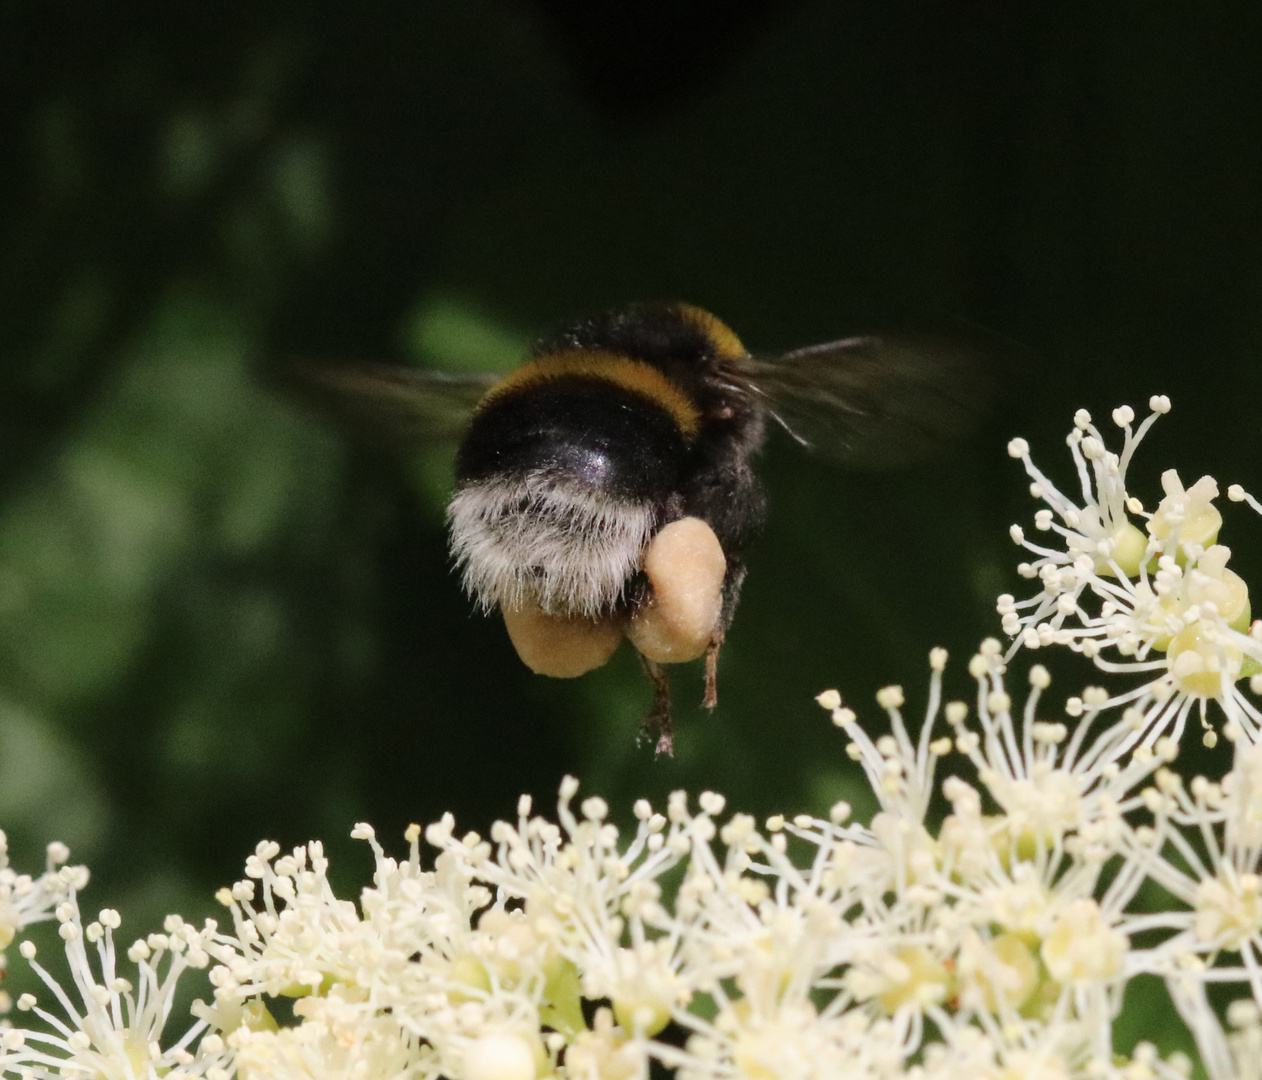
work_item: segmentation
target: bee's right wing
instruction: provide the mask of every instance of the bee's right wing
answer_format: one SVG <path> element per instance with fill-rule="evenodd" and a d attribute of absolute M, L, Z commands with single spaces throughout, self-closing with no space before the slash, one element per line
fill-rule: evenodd
<path fill-rule="evenodd" d="M 867 469 L 896 467 L 927 459 L 973 427 L 992 396 L 996 361 L 1014 352 L 1015 345 L 970 327 L 948 333 L 923 334 L 913 333 L 865 335 L 800 349 L 770 359 L 751 358 L 742 365 L 751 390 L 766 400 L 771 416 L 798 442 L 843 465 Z"/>
<path fill-rule="evenodd" d="M 411 369 L 381 364 L 291 364 L 275 376 L 288 393 L 333 420 L 339 427 L 379 448 L 394 452 L 404 452 L 438 442 L 460 439 L 479 400 L 502 375 L 492 373 L 457 373 Z"/>

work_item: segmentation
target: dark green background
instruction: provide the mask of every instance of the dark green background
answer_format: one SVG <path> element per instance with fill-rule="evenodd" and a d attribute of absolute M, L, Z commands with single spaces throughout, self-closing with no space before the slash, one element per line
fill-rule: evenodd
<path fill-rule="evenodd" d="M 755 813 L 819 809 L 856 788 L 840 739 L 811 697 L 832 685 L 879 723 L 872 691 L 900 681 L 918 710 L 932 644 L 953 649 L 952 693 L 969 693 L 962 662 L 981 636 L 998 631 L 994 594 L 1021 590 L 1006 526 L 1034 511 L 1006 439 L 1025 434 L 1048 469 L 1070 482 L 1063 439 L 1074 410 L 1173 396 L 1138 470 L 1149 502 L 1162 467 L 1257 485 L 1256 403 L 1262 335 L 1262 10 L 1255 5 L 840 3 L 726 5 L 425 0 L 406 4 L 3 5 L 0 180 L 0 816 L 26 868 L 55 836 L 95 869 L 91 905 L 110 901 L 143 925 L 165 910 L 203 911 L 258 838 L 326 840 L 349 886 L 369 863 L 346 835 L 355 820 L 371 820 L 387 839 L 448 809 L 482 830 L 528 790 L 545 804 L 568 771 L 626 815 L 632 798 L 713 787 Z M 576 683 L 535 679 L 517 661 L 497 620 L 474 615 L 449 570 L 442 521 L 446 461 L 394 462 L 355 446 L 259 387 L 259 370 L 286 357 L 378 359 L 461 368 L 512 365 L 534 336 L 575 315 L 630 299 L 681 299 L 713 309 L 755 349 L 771 350 L 943 315 L 963 316 L 1025 344 L 1035 359 L 1013 366 L 980 431 L 954 454 L 901 475 L 842 475 L 776 441 L 764 456 L 773 513 L 722 661 L 720 710 L 702 716 L 697 668 L 677 671 L 678 757 L 656 762 L 635 735 L 649 695 L 630 654 Z M 1259 524 L 1231 506 L 1225 537 L 1246 577 L 1258 567 L 1243 542 Z M 1070 665 L 1056 701 L 1089 677 Z"/>

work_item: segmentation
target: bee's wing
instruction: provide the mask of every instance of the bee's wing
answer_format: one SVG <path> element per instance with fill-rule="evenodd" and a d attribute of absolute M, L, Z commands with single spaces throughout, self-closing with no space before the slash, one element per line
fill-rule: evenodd
<path fill-rule="evenodd" d="M 966 434 L 988 402 L 995 382 L 991 373 L 997 344 L 971 331 L 967 334 L 871 334 L 804 348 L 769 359 L 752 358 L 745 367 L 754 392 L 766 398 L 770 414 L 797 441 L 847 466 L 878 469 L 905 465 L 928 457 L 944 445 Z"/>
<path fill-rule="evenodd" d="M 502 376 L 492 373 L 454 373 L 403 368 L 382 364 L 340 364 L 292 364 L 278 377 L 288 392 L 328 416 L 339 426 L 382 449 L 400 453 L 438 442 L 453 441 L 461 437 L 480 398 Z"/>

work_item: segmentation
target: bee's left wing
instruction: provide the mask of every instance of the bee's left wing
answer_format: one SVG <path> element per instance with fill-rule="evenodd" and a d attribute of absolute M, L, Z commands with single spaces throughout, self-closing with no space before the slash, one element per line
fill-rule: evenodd
<path fill-rule="evenodd" d="M 387 451 L 404 452 L 437 442 L 454 441 L 462 435 L 479 400 L 501 376 L 493 373 L 453 373 L 412 369 L 381 364 L 342 364 L 292 364 L 274 375 L 287 392 L 326 415 L 353 434 Z"/>
<path fill-rule="evenodd" d="M 752 358 L 741 367 L 748 375 L 748 390 L 765 398 L 771 415 L 796 441 L 850 467 L 881 469 L 909 464 L 924 459 L 971 429 L 993 393 L 995 357 L 1012 346 L 971 330 L 966 334 L 870 334 L 800 349 L 769 359 Z"/>

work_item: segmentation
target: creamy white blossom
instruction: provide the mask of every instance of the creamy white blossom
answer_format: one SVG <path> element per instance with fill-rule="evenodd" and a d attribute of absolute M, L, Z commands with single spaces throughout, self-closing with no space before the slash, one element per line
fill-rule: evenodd
<path fill-rule="evenodd" d="M 126 955 L 128 975 L 121 972 L 113 935 L 122 923 L 116 910 L 103 909 L 96 920 L 84 925 L 73 886 L 55 911 L 73 986 L 64 988 L 36 959 L 36 947 L 24 940 L 19 952 L 48 988 L 52 1001 L 44 1003 L 34 994 L 24 994 L 17 1000 L 18 1011 L 32 1013 L 46 1022 L 46 1029 L 10 1027 L 0 1037 L 0 1069 L 6 1074 L 33 1078 L 80 1077 L 113 1080 L 227 1076 L 231 1061 L 218 1034 L 205 1035 L 207 1023 L 195 1022 L 173 1040 L 163 1041 L 178 981 L 186 970 L 206 967 L 209 958 L 202 948 L 201 935 L 176 915 L 167 918 L 166 932 L 133 942 Z"/>
<path fill-rule="evenodd" d="M 0 949 L 7 948 L 20 930 L 30 925 L 50 919 L 57 905 L 69 897 L 73 891 L 87 885 L 89 875 L 86 867 L 64 865 L 70 856 L 65 844 L 53 843 L 46 848 L 46 863 L 44 872 L 37 877 L 15 873 L 9 864 L 7 836 L 0 830 Z"/>
<path fill-rule="evenodd" d="M 1036 718 L 1050 680 L 1035 668 L 1023 709 L 1011 702 L 999 645 L 988 640 L 970 662 L 977 706 L 944 700 L 945 651 L 934 649 L 924 718 L 910 725 L 898 687 L 880 691 L 889 729 L 878 735 L 832 691 L 819 695 L 872 785 L 881 809 L 867 825 L 852 821 L 849 806 L 757 822 L 712 792 L 672 795 L 662 813 L 642 801 L 633 808 L 634 829 L 624 837 L 600 797 L 580 798 L 577 780 L 564 780 L 552 819 L 520 799 L 515 820 L 459 835 L 450 814 L 427 828 L 410 827 L 406 857 L 391 857 L 367 825 L 353 830 L 374 851 L 374 882 L 353 902 L 336 896 L 319 843 L 283 851 L 265 841 L 246 862 L 246 876 L 218 896 L 229 916 L 196 929 L 178 918 L 130 951 L 134 980 L 115 974 L 112 911 L 84 928 L 73 891 L 57 910 L 76 988 L 65 992 L 37 965 L 56 1002 L 34 1008 L 45 1029 L 12 1027 L 0 1040 L 0 1075 L 193 1076 L 314 1080 L 318 1077 L 525 1080 L 554 1076 L 640 1080 L 654 1059 L 686 1080 L 855 1077 L 1174 1077 L 1177 1068 L 1146 1050 L 1123 1069 L 1113 1053 L 1112 1032 L 1130 976 L 1169 969 L 1170 942 L 1195 930 L 1170 924 L 1157 948 L 1139 947 L 1135 936 L 1155 923 L 1131 904 L 1153 858 L 1130 819 L 1152 810 L 1148 791 L 1172 756 L 1141 751 L 1123 757 L 1095 709 L 1075 733 Z M 188 968 L 207 968 L 213 998 L 193 1006 L 197 1021 L 168 1043 L 165 1030 L 174 983 Z M 1258 839 L 1254 810 L 1235 811 L 1231 835 Z M 946 796 L 952 812 L 939 824 L 929 814 L 935 790 Z M 280 1001 L 292 1001 L 292 1021 L 277 1023 Z M 422 837 L 436 854 L 423 860 Z"/>
<path fill-rule="evenodd" d="M 1047 505 L 1035 514 L 1035 531 L 1047 534 L 1047 542 L 1035 541 L 1021 526 L 1011 526 L 1012 539 L 1035 557 L 1017 567 L 1022 576 L 1039 582 L 1039 592 L 1022 601 L 1007 593 L 997 601 L 1004 630 L 1015 639 L 1012 650 L 1064 645 L 1091 658 L 1101 671 L 1144 675 L 1141 685 L 1104 696 L 1102 707 L 1128 707 L 1132 733 L 1121 743 L 1124 751 L 1138 745 L 1151 747 L 1166 733 L 1178 739 L 1195 707 L 1210 745 L 1218 738 L 1207 717 L 1207 702 L 1218 701 L 1229 722 L 1254 742 L 1262 729 L 1262 714 L 1240 689 L 1239 681 L 1262 670 L 1262 624 L 1252 624 L 1247 586 L 1227 565 L 1231 550 L 1217 542 L 1223 518 L 1214 503 L 1220 489 L 1209 475 L 1186 488 L 1174 468 L 1162 473 L 1163 496 L 1151 513 L 1127 486 L 1127 468 L 1156 417 L 1170 411 L 1168 398 L 1152 397 L 1149 416 L 1135 429 L 1133 409 L 1123 406 L 1113 411 L 1113 422 L 1124 432 L 1121 452 L 1113 452 L 1085 409 L 1079 411 L 1067 440 L 1081 489 L 1076 499 L 1062 492 L 1033 462 L 1025 439 L 1013 439 L 1008 454 L 1021 460 L 1031 480 L 1030 493 Z M 1248 499 L 1241 488 L 1231 488 L 1235 501 Z"/>

